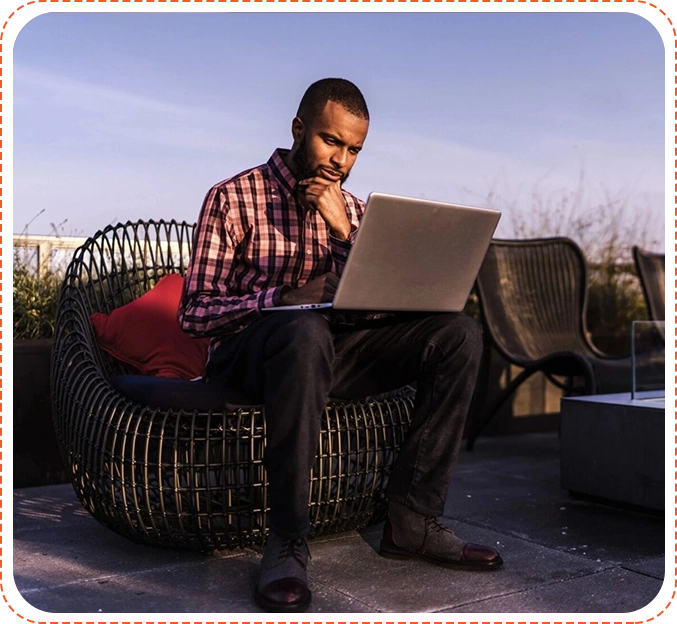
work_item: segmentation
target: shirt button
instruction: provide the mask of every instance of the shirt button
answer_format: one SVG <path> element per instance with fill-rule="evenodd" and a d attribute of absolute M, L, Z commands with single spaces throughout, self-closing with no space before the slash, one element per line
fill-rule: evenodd
<path fill-rule="evenodd" d="M 311 249 L 307 249 L 307 253 L 310 254 L 312 253 L 312 250 Z"/>

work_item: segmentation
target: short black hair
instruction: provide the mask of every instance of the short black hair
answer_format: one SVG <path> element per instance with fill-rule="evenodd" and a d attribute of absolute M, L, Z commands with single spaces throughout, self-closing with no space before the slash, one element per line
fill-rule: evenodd
<path fill-rule="evenodd" d="M 309 86 L 302 98 L 296 116 L 305 121 L 315 118 L 321 114 L 327 102 L 331 101 L 340 104 L 352 114 L 365 120 L 369 120 L 369 114 L 366 102 L 359 88 L 350 81 L 340 78 L 327 78 L 316 81 Z"/>

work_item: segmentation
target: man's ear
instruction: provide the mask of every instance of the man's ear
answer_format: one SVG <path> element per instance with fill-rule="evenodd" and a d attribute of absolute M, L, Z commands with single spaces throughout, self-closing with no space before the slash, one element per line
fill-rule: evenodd
<path fill-rule="evenodd" d="M 293 119 L 292 124 L 292 136 L 295 143 L 299 143 L 303 136 L 305 127 L 303 122 L 298 116 Z"/>

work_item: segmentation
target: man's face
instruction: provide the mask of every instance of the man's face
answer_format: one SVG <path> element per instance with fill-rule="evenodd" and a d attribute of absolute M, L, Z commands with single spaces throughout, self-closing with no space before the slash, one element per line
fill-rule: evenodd
<path fill-rule="evenodd" d="M 291 156 L 294 174 L 299 181 L 318 176 L 333 182 L 345 183 L 367 136 L 369 122 L 351 113 L 340 104 L 329 100 L 320 116 L 305 122 L 297 117 L 293 123 L 294 144 Z"/>

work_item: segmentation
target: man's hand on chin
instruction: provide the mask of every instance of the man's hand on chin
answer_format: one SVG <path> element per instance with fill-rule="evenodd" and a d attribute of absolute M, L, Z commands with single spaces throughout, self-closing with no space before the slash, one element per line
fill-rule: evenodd
<path fill-rule="evenodd" d="M 345 202 L 341 188 L 341 176 L 332 176 L 328 171 L 326 176 L 316 176 L 299 181 L 300 198 L 302 202 L 313 210 L 317 210 L 329 228 L 331 235 L 342 240 L 347 240 L 351 231 L 351 226 L 347 216 Z"/>

